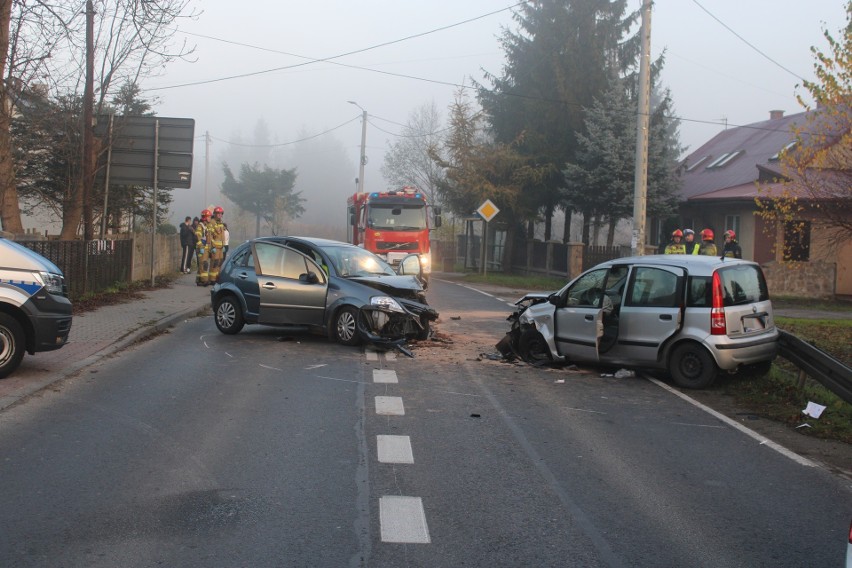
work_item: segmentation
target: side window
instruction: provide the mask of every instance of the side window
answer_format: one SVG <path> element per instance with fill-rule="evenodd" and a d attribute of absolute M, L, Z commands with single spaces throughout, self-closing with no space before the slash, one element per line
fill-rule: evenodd
<path fill-rule="evenodd" d="M 711 279 L 708 277 L 689 277 L 688 284 L 688 293 L 687 306 L 692 307 L 711 307 Z"/>
<path fill-rule="evenodd" d="M 234 266 L 247 268 L 252 269 L 254 268 L 253 256 L 252 254 L 251 247 L 247 247 L 235 255 L 234 256 L 232 262 Z"/>
<path fill-rule="evenodd" d="M 269 243 L 258 242 L 254 245 L 256 257 L 255 259 L 256 265 L 256 270 L 259 274 L 278 275 L 283 262 L 283 254 L 286 249 Z"/>
<path fill-rule="evenodd" d="M 600 269 L 588 273 L 581 276 L 567 291 L 567 296 L 565 302 L 567 306 L 588 307 L 599 307 L 603 294 L 604 284 L 608 271 L 607 269 Z"/>
<path fill-rule="evenodd" d="M 307 272 L 307 265 L 304 257 L 298 253 L 292 250 L 285 250 L 280 276 L 291 279 L 298 280 L 300 275 Z"/>
<path fill-rule="evenodd" d="M 678 307 L 678 279 L 677 275 L 668 271 L 649 267 L 636 267 L 627 299 L 627 305 L 637 307 Z"/>

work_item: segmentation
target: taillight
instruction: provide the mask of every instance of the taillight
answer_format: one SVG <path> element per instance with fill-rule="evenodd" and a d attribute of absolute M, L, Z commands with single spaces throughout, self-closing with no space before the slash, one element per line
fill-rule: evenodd
<path fill-rule="evenodd" d="M 724 306 L 724 298 L 722 285 L 720 276 L 718 271 L 714 271 L 712 278 L 712 302 L 710 328 L 711 326 L 711 335 L 726 335 L 727 331 L 726 326 L 726 320 Z"/>

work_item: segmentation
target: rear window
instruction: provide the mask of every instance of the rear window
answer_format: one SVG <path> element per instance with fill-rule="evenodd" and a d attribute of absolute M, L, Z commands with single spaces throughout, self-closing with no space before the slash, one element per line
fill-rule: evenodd
<path fill-rule="evenodd" d="M 723 288 L 725 306 L 733 306 L 769 300 L 768 289 L 762 272 L 757 265 L 739 265 L 719 270 Z"/>
<path fill-rule="evenodd" d="M 754 265 L 741 265 L 719 270 L 724 296 L 724 306 L 733 306 L 769 300 L 769 295 L 764 276 L 760 268 Z M 688 282 L 688 288 L 687 307 L 712 307 L 712 277 L 703 277 L 691 276 Z"/>

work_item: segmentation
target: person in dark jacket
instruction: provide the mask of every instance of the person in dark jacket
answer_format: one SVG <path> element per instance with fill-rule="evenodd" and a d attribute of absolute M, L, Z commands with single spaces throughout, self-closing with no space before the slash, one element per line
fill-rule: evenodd
<path fill-rule="evenodd" d="M 184 222 L 179 225 L 182 250 L 180 268 L 180 272 L 185 273 L 190 273 L 192 259 L 196 246 L 196 237 L 191 222 L 191 217 L 187 216 Z"/>
<path fill-rule="evenodd" d="M 736 233 L 732 230 L 728 230 L 724 232 L 725 241 L 722 256 L 728 258 L 742 258 L 742 250 L 736 239 Z"/>

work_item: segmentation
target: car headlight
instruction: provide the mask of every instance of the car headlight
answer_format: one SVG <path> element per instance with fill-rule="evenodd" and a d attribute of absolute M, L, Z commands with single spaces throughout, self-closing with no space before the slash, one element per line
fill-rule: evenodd
<path fill-rule="evenodd" d="M 391 311 L 403 313 L 405 311 L 401 306 L 394 298 L 387 296 L 373 296 L 370 301 L 371 305 L 378 306 L 387 309 Z"/>
<path fill-rule="evenodd" d="M 424 254 L 419 256 L 421 267 L 424 272 L 429 272 L 431 263 L 431 254 Z"/>
<path fill-rule="evenodd" d="M 35 274 L 37 278 L 47 291 L 52 294 L 60 295 L 64 295 L 64 279 L 61 275 L 45 272 L 39 272 Z"/>

